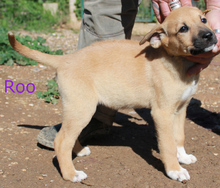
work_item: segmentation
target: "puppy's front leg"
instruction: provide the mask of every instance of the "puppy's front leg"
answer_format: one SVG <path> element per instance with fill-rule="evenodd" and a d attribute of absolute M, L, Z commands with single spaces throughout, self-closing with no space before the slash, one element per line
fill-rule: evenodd
<path fill-rule="evenodd" d="M 186 114 L 186 105 L 184 108 L 175 115 L 174 122 L 174 136 L 176 141 L 177 149 L 177 157 L 179 162 L 183 164 L 188 164 L 195 163 L 197 160 L 195 156 L 191 154 L 187 154 L 185 150 L 184 145 L 185 138 L 184 129 Z"/>
<path fill-rule="evenodd" d="M 191 179 L 190 178 L 190 177 L 187 170 L 181 167 L 177 159 L 177 149 L 175 139 L 173 132 L 174 115 L 175 114 L 167 109 L 168 108 L 161 109 L 155 108 L 157 109 L 152 109 L 151 113 L 154 120 L 157 132 L 158 142 L 158 144 L 162 160 L 164 164 L 167 175 L 172 179 L 180 181 L 187 180 Z"/>

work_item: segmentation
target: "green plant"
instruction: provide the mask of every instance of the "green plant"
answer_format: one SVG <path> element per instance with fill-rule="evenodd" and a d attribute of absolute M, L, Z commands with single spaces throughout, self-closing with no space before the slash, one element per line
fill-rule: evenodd
<path fill-rule="evenodd" d="M 47 91 L 45 92 L 40 91 L 37 93 L 37 97 L 40 99 L 44 99 L 45 102 L 49 103 L 51 102 L 52 104 L 56 104 L 58 103 L 59 95 L 60 95 L 58 90 L 58 86 L 55 80 L 53 79 L 49 81 L 47 85 L 48 87 Z"/>
<path fill-rule="evenodd" d="M 19 64 L 20 65 L 35 65 L 38 63 L 37 62 L 25 57 L 21 55 L 15 51 L 13 49 L 9 43 L 7 35 L 8 30 L 4 28 L 0 28 L 0 65 L 3 64 L 8 65 L 12 65 L 15 63 Z M 41 37 L 37 37 L 37 39 L 33 39 L 29 36 L 22 37 L 16 36 L 16 38 L 18 41 L 24 45 L 29 47 L 29 48 L 38 50 L 45 53 L 56 55 L 61 55 L 63 54 L 62 50 L 52 51 L 50 51 L 49 47 L 42 44 L 46 42 L 46 40 L 45 39 Z"/>
<path fill-rule="evenodd" d="M 69 13 L 69 0 L 62 0 L 58 1 L 58 5 L 60 12 L 61 10 L 64 15 L 68 15 Z"/>
<path fill-rule="evenodd" d="M 81 0 L 76 0 L 75 4 L 74 4 L 76 8 L 74 11 L 78 20 L 82 19 L 81 18 L 81 11 L 82 5 L 81 4 Z"/>
<path fill-rule="evenodd" d="M 69 14 L 69 9 L 68 4 L 69 6 L 69 0 L 38 0 L 38 3 L 42 3 L 40 4 L 45 3 L 58 3 L 58 9 L 65 15 Z"/>
<path fill-rule="evenodd" d="M 142 0 L 140 5 L 139 5 L 137 14 L 136 19 L 137 22 L 151 22 L 153 21 L 154 23 L 155 19 L 153 16 L 154 15 L 152 10 L 151 1 L 147 0 Z"/>
<path fill-rule="evenodd" d="M 42 2 L 37 0 L 16 0 L 18 1 L 12 0 L 1 0 L 0 5 L 0 26 L 9 29 L 15 29 L 22 28 L 26 30 L 33 30 L 38 31 L 42 30 L 47 31 L 45 30 L 51 31 L 51 29 L 54 25 L 58 24 L 60 19 L 59 16 L 54 16 L 48 11 L 44 11 L 43 9 Z"/>
<path fill-rule="evenodd" d="M 201 2 L 201 0 L 197 2 L 197 4 L 198 8 L 204 11 L 205 9 L 205 1 L 203 0 Z"/>

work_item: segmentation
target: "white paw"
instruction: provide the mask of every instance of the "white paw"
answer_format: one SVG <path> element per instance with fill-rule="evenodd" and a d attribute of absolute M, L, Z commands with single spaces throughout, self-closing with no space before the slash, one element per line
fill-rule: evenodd
<path fill-rule="evenodd" d="M 189 164 L 194 163 L 198 160 L 197 159 L 194 155 L 190 154 L 185 154 L 187 155 L 183 155 L 178 157 L 178 161 L 183 164 Z"/>
<path fill-rule="evenodd" d="M 194 163 L 198 160 L 197 159 L 194 155 L 190 154 L 187 154 L 185 151 L 184 147 L 177 147 L 177 157 L 179 162 L 183 164 L 189 164 Z"/>
<path fill-rule="evenodd" d="M 79 181 L 83 180 L 87 178 L 87 174 L 86 174 L 82 171 L 77 171 L 76 169 L 76 174 L 73 179 L 73 182 L 81 182 Z"/>
<path fill-rule="evenodd" d="M 78 157 L 86 156 L 90 155 L 91 151 L 90 151 L 89 147 L 85 147 L 78 153 L 77 154 Z"/>
<path fill-rule="evenodd" d="M 184 180 L 190 180 L 190 176 L 187 170 L 181 167 L 180 171 L 168 171 L 167 174 L 171 179 L 176 180 L 182 182 Z"/>

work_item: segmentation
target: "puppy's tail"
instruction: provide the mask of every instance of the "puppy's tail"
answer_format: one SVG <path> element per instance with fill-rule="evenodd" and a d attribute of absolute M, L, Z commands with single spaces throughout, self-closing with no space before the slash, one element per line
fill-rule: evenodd
<path fill-rule="evenodd" d="M 8 38 L 11 45 L 13 49 L 22 55 L 27 57 L 40 63 L 51 66 L 55 68 L 58 68 L 59 64 L 59 62 L 62 62 L 61 57 L 60 55 L 52 55 L 40 52 L 41 51 L 34 50 L 27 47 L 19 43 L 15 38 L 14 34 L 12 32 L 8 32 Z"/>

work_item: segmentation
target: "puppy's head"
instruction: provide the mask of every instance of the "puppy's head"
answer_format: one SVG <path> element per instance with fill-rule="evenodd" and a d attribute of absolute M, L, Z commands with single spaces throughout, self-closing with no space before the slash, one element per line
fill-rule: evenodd
<path fill-rule="evenodd" d="M 178 56 L 182 56 L 195 55 L 210 51 L 212 50 L 217 42 L 217 39 L 214 33 L 208 24 L 204 14 L 198 8 L 192 7 L 182 7 L 172 11 L 169 15 L 161 25 L 159 25 L 150 32 L 141 40 L 140 44 L 144 44 L 148 40 L 153 48 L 158 48 L 162 45 L 170 55 Z"/>

